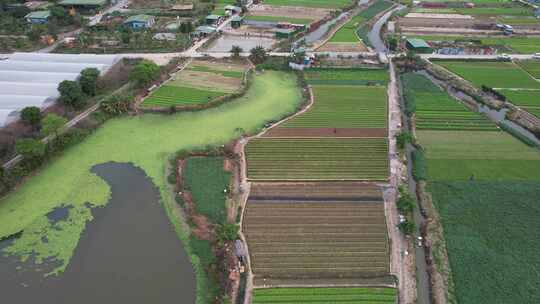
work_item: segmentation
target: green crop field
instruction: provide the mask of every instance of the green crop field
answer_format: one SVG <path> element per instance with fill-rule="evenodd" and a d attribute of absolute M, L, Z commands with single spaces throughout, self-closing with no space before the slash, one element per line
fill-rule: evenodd
<path fill-rule="evenodd" d="M 186 70 L 198 71 L 203 72 L 208 72 L 221 75 L 225 77 L 238 78 L 243 78 L 244 72 L 242 71 L 229 70 L 225 70 L 213 68 L 206 66 L 196 65 L 192 65 L 188 67 L 187 66 Z"/>
<path fill-rule="evenodd" d="M 366 9 L 360 12 L 359 16 L 363 17 L 366 21 L 371 19 L 383 11 L 389 9 L 392 5 L 393 7 L 394 3 L 389 1 L 383 0 L 376 0 L 375 2 Z"/>
<path fill-rule="evenodd" d="M 254 289 L 253 304 L 264 303 L 296 303 L 300 304 L 307 303 L 337 303 L 360 304 L 370 304 L 374 303 L 383 304 L 395 304 L 397 291 L 391 288 L 360 288 L 353 287 L 349 288 L 283 288 L 261 289 Z"/>
<path fill-rule="evenodd" d="M 148 107 L 157 106 L 162 106 L 164 107 L 178 105 L 190 105 L 206 103 L 217 97 L 225 95 L 226 93 L 198 89 L 189 87 L 186 87 L 167 85 L 162 86 L 144 100 L 143 105 Z"/>
<path fill-rule="evenodd" d="M 525 90 L 499 90 L 499 92 L 505 96 L 511 103 L 516 105 L 522 108 L 528 112 L 540 118 L 540 90 L 535 91 Z"/>
<path fill-rule="evenodd" d="M 328 42 L 333 43 L 352 43 L 360 41 L 356 33 L 357 28 L 366 20 L 361 16 L 355 16 L 339 29 Z"/>
<path fill-rule="evenodd" d="M 251 15 L 246 17 L 246 20 L 260 21 L 275 22 L 287 22 L 295 24 L 302 24 L 306 25 L 311 23 L 315 20 L 313 19 L 297 18 L 290 17 L 270 16 L 261 16 Z"/>
<path fill-rule="evenodd" d="M 433 201 L 439 211 L 444 230 L 457 301 L 461 304 L 524 303 L 540 303 L 540 259 L 538 255 L 540 244 L 537 240 L 537 233 L 540 229 L 540 206 L 537 201 L 540 196 L 540 182 L 478 182 L 462 181 L 460 182 L 437 182 L 429 183 L 428 190 L 432 193 Z"/>
<path fill-rule="evenodd" d="M 531 88 L 540 89 L 540 83 L 533 78 L 526 72 L 511 62 L 470 62 L 448 61 L 437 61 L 437 64 L 441 65 L 465 79 L 470 81 L 476 86 L 485 85 L 494 88 Z"/>
<path fill-rule="evenodd" d="M 264 4 L 268 5 L 285 6 L 293 6 L 310 7 L 323 8 L 334 9 L 343 7 L 352 4 L 353 1 L 349 0 L 335 0 L 331 1 L 325 0 L 264 0 Z"/>
<path fill-rule="evenodd" d="M 540 52 L 540 38 L 536 37 L 499 37 L 495 38 L 479 37 L 448 36 L 438 35 L 414 35 L 409 38 L 419 38 L 428 41 L 469 41 L 474 42 L 478 45 L 500 47 L 505 47 L 511 49 L 515 52 L 527 54 L 538 52 Z"/>
<path fill-rule="evenodd" d="M 517 61 L 517 64 L 527 72 L 533 77 L 537 79 L 540 79 L 540 60 L 520 60 L 522 61 Z"/>
<path fill-rule="evenodd" d="M 246 148 L 246 152 L 248 168 L 248 177 L 252 180 L 385 180 L 388 175 L 388 147 L 386 138 L 340 139 L 327 138 L 315 139 L 255 139 L 249 142 Z"/>
<path fill-rule="evenodd" d="M 462 104 L 448 95 L 448 94 L 431 82 L 428 78 L 423 75 L 414 73 L 408 73 L 401 76 L 404 91 L 403 95 L 407 103 L 415 104 L 416 110 L 416 128 L 419 130 L 423 129 L 436 130 L 496 130 L 496 126 L 491 122 L 479 114 L 471 111 Z"/>
<path fill-rule="evenodd" d="M 224 161 L 223 157 L 192 157 L 187 159 L 183 171 L 184 185 L 186 189 L 190 191 L 195 204 L 195 208 L 198 213 L 206 216 L 214 223 L 222 224 L 226 222 L 226 209 L 225 205 L 226 195 L 223 189 L 228 189 L 231 173 L 223 170 L 223 165 Z"/>
<path fill-rule="evenodd" d="M 377 84 L 387 85 L 389 79 L 389 75 L 387 69 L 321 69 L 313 68 L 315 69 L 310 69 L 305 72 L 307 83 L 315 85 L 321 84 L 344 85 L 354 85 Z"/>
<path fill-rule="evenodd" d="M 351 86 L 315 85 L 313 91 L 315 97 L 315 101 L 312 107 L 306 112 L 283 124 L 281 127 L 290 128 L 302 127 L 303 128 L 386 128 L 387 120 L 387 99 L 385 87 Z"/>
<path fill-rule="evenodd" d="M 484 131 L 480 132 L 464 131 L 433 131 L 419 130 L 417 134 L 418 140 L 424 149 L 427 159 L 428 177 L 430 181 L 445 181 L 466 180 L 470 179 L 499 181 L 504 180 L 512 181 L 535 180 L 540 181 L 540 152 L 536 149 L 527 146 L 507 133 L 500 131 Z"/>
<path fill-rule="evenodd" d="M 532 14 L 531 10 L 524 7 L 517 6 L 513 7 L 486 7 L 464 8 L 455 8 L 456 13 L 475 16 L 531 16 Z"/>
<path fill-rule="evenodd" d="M 55 263 L 55 272 L 62 272 L 68 264 L 87 222 L 93 218 L 87 203 L 93 207 L 105 205 L 110 197 L 109 185 L 89 170 L 95 165 L 110 162 L 130 163 L 144 170 L 158 188 L 165 207 L 181 239 L 187 242 L 187 233 L 170 213 L 172 206 L 176 204 L 170 194 L 165 171 L 168 157 L 177 151 L 200 147 L 222 145 L 246 132 L 252 134 L 261 130 L 265 123 L 271 120 L 278 120 L 285 115 L 293 113 L 301 102 L 301 94 L 296 84 L 297 79 L 293 74 L 268 71 L 255 77 L 253 84 L 242 98 L 216 108 L 203 111 L 180 113 L 173 115 L 151 115 L 127 116 L 109 120 L 81 143 L 68 149 L 41 169 L 13 192 L 2 198 L 0 205 L 0 239 L 24 230 L 20 238 L 14 241 L 9 252 L 18 257 L 34 256 L 37 262 L 52 259 Z M 65 229 L 53 229 L 45 214 L 68 201 L 76 212 L 70 212 Z M 185 249 L 191 254 L 189 246 Z M 42 242 L 44 238 L 49 242 Z"/>

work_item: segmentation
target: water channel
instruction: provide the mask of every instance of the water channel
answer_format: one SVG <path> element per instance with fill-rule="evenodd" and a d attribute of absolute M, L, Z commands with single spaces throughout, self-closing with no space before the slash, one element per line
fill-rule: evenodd
<path fill-rule="evenodd" d="M 36 265 L 31 262 L 21 263 L 13 258 L 0 257 L 0 296 L 3 303 L 81 304 L 112 303 L 146 304 L 151 303 L 195 303 L 195 276 L 190 261 L 167 216 L 159 200 L 159 191 L 142 170 L 130 164 L 120 163 L 105 163 L 93 167 L 92 171 L 106 181 L 111 186 L 112 196 L 106 207 L 93 209 L 94 220 L 88 223 L 74 254 L 65 272 L 61 275 L 45 277 L 40 269 L 47 268 L 47 265 Z M 65 210 L 59 209 L 49 216 L 49 220 L 65 220 Z M 0 243 L 0 250 L 9 244 L 10 240 Z"/>

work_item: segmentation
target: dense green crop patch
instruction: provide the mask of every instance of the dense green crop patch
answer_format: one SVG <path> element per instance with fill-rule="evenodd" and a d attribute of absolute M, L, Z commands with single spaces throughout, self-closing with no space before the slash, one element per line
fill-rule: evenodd
<path fill-rule="evenodd" d="M 463 104 L 452 98 L 440 88 L 434 84 L 424 75 L 412 73 L 408 73 L 401 76 L 404 89 L 404 97 L 407 104 L 414 104 L 416 116 L 416 128 L 420 130 L 422 129 L 437 130 L 496 130 L 496 126 L 488 120 L 479 114 L 468 110 Z"/>
<path fill-rule="evenodd" d="M 231 173 L 224 171 L 223 163 L 224 161 L 223 157 L 192 157 L 187 159 L 183 171 L 184 185 L 191 193 L 197 213 L 207 216 L 212 222 L 220 224 L 226 222 L 226 205 L 225 207 L 226 193 L 224 190 L 229 188 L 230 179 Z"/>
<path fill-rule="evenodd" d="M 540 260 L 538 256 L 540 245 L 536 236 L 540 228 L 540 206 L 537 201 L 540 196 L 540 182 L 480 182 L 462 181 L 460 182 L 430 182 L 428 188 L 439 211 L 444 229 L 455 288 L 455 294 L 459 303 L 466 304 L 511 303 L 540 303 L 540 275 Z"/>
<path fill-rule="evenodd" d="M 396 299 L 396 290 L 391 288 L 353 288 L 283 288 L 261 289 L 254 289 L 253 303 L 332 303 L 347 303 L 351 304 L 355 303 L 362 304 L 374 303 L 387 304 L 395 303 Z"/>
<path fill-rule="evenodd" d="M 154 92 L 151 96 L 144 100 L 143 106 L 162 106 L 185 105 L 190 105 L 206 103 L 217 97 L 225 95 L 227 94 L 223 92 L 218 92 L 187 87 L 164 85 Z"/>
<path fill-rule="evenodd" d="M 420 143 L 425 150 L 427 159 L 428 177 L 429 181 L 444 181 L 467 180 L 471 179 L 478 180 L 509 181 L 540 180 L 540 151 L 525 145 L 510 135 L 501 131 L 485 132 L 463 131 L 429 131 L 421 130 L 416 132 Z"/>
<path fill-rule="evenodd" d="M 534 90 L 536 91 L 528 90 L 499 90 L 499 92 L 503 94 L 511 103 L 516 105 L 522 108 L 532 114 L 540 118 L 540 90 Z"/>
<path fill-rule="evenodd" d="M 306 25 L 309 24 L 314 21 L 313 19 L 297 18 L 290 17 L 272 16 L 263 16 L 251 15 L 246 17 L 246 20 L 260 21 L 275 22 L 287 22 L 295 24 L 302 24 Z"/>
<path fill-rule="evenodd" d="M 333 42 L 338 43 L 345 43 L 349 42 L 352 43 L 360 41 L 356 33 L 357 28 L 366 20 L 361 16 L 355 16 L 339 29 L 328 42 L 333 43 Z"/>
<path fill-rule="evenodd" d="M 533 78 L 527 73 L 517 66 L 510 62 L 470 62 L 448 61 L 438 61 L 436 62 L 465 79 L 471 81 L 474 85 L 479 87 L 483 85 L 494 88 L 517 88 L 540 89 L 540 83 Z"/>
<path fill-rule="evenodd" d="M 517 64 L 526 71 L 533 77 L 537 79 L 540 79 L 540 60 L 524 60 L 520 61 L 517 61 Z"/>
<path fill-rule="evenodd" d="M 386 128 L 387 106 L 386 87 L 348 86 L 314 85 L 313 88 L 315 99 L 314 105 L 306 112 L 283 124 L 282 127 L 291 128 L 299 127 L 324 128 Z"/>
<path fill-rule="evenodd" d="M 208 72 L 221 75 L 225 77 L 238 78 L 242 78 L 245 72 L 241 71 L 227 70 L 214 69 L 207 66 L 196 65 L 192 65 L 187 68 L 187 70 L 198 71 L 204 72 Z"/>
<path fill-rule="evenodd" d="M 320 139 L 257 139 L 250 141 L 246 148 L 246 152 L 248 167 L 248 177 L 253 180 L 382 180 L 388 177 L 387 140 L 384 138 L 344 139 L 322 138 Z"/>
<path fill-rule="evenodd" d="M 387 70 L 383 69 L 310 69 L 305 72 L 307 82 L 311 84 L 331 84 L 336 85 L 340 84 L 347 85 L 365 84 L 369 83 L 378 84 L 386 84 L 389 80 L 389 75 Z"/>

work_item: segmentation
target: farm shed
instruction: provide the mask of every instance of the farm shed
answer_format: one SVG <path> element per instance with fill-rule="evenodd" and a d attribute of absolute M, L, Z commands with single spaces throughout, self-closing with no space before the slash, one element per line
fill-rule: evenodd
<path fill-rule="evenodd" d="M 195 29 L 195 31 L 190 34 L 194 37 L 205 37 L 217 31 L 216 27 L 210 26 L 200 26 Z"/>
<path fill-rule="evenodd" d="M 422 39 L 411 38 L 406 40 L 406 45 L 409 50 L 412 50 L 416 52 L 423 53 L 431 53 L 432 51 L 431 47 Z"/>
<path fill-rule="evenodd" d="M 141 14 L 139 15 L 135 15 L 130 17 L 123 22 L 124 25 L 133 29 L 150 28 L 155 24 L 155 20 L 154 16 Z"/>
<path fill-rule="evenodd" d="M 45 10 L 43 11 L 38 11 L 32 12 L 26 15 L 25 18 L 29 23 L 36 24 L 44 24 L 48 22 L 48 18 L 52 15 L 51 14 L 49 10 Z"/>
<path fill-rule="evenodd" d="M 243 21 L 243 17 L 239 16 L 234 16 L 231 20 L 231 27 L 235 28 L 239 28 L 242 25 Z"/>
<path fill-rule="evenodd" d="M 58 3 L 58 4 L 69 8 L 74 8 L 80 10 L 96 10 L 101 8 L 107 5 L 110 2 L 107 0 L 63 0 Z"/>
<path fill-rule="evenodd" d="M 238 14 L 242 12 L 242 8 L 237 6 L 231 5 L 226 5 L 224 8 L 226 14 L 231 15 L 233 15 Z"/>
<path fill-rule="evenodd" d="M 223 17 L 218 15 L 208 15 L 205 20 L 207 25 L 216 25 L 220 23 Z"/>
<path fill-rule="evenodd" d="M 118 61 L 119 57 L 115 55 L 77 55 L 34 53 L 14 53 L 6 60 L 0 61 L 0 127 L 17 119 L 20 110 L 28 106 L 35 106 L 44 109 L 53 104 L 59 94 L 57 90 L 58 84 L 65 80 L 76 80 L 83 69 L 90 67 L 96 68 L 104 73 Z"/>
<path fill-rule="evenodd" d="M 296 32 L 296 30 L 292 28 L 288 28 L 284 29 L 276 29 L 275 32 L 275 37 L 279 39 L 287 39 L 293 36 Z"/>

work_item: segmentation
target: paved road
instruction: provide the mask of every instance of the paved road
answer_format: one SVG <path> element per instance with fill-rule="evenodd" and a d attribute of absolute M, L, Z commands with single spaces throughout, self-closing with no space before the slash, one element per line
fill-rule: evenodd
<path fill-rule="evenodd" d="M 111 13 L 115 11 L 122 11 L 124 6 L 125 6 L 129 5 L 130 1 L 131 0 L 120 0 L 114 5 L 95 15 L 90 18 L 89 19 L 88 25 L 91 26 L 95 25 L 100 22 L 102 17 L 107 14 Z"/>

